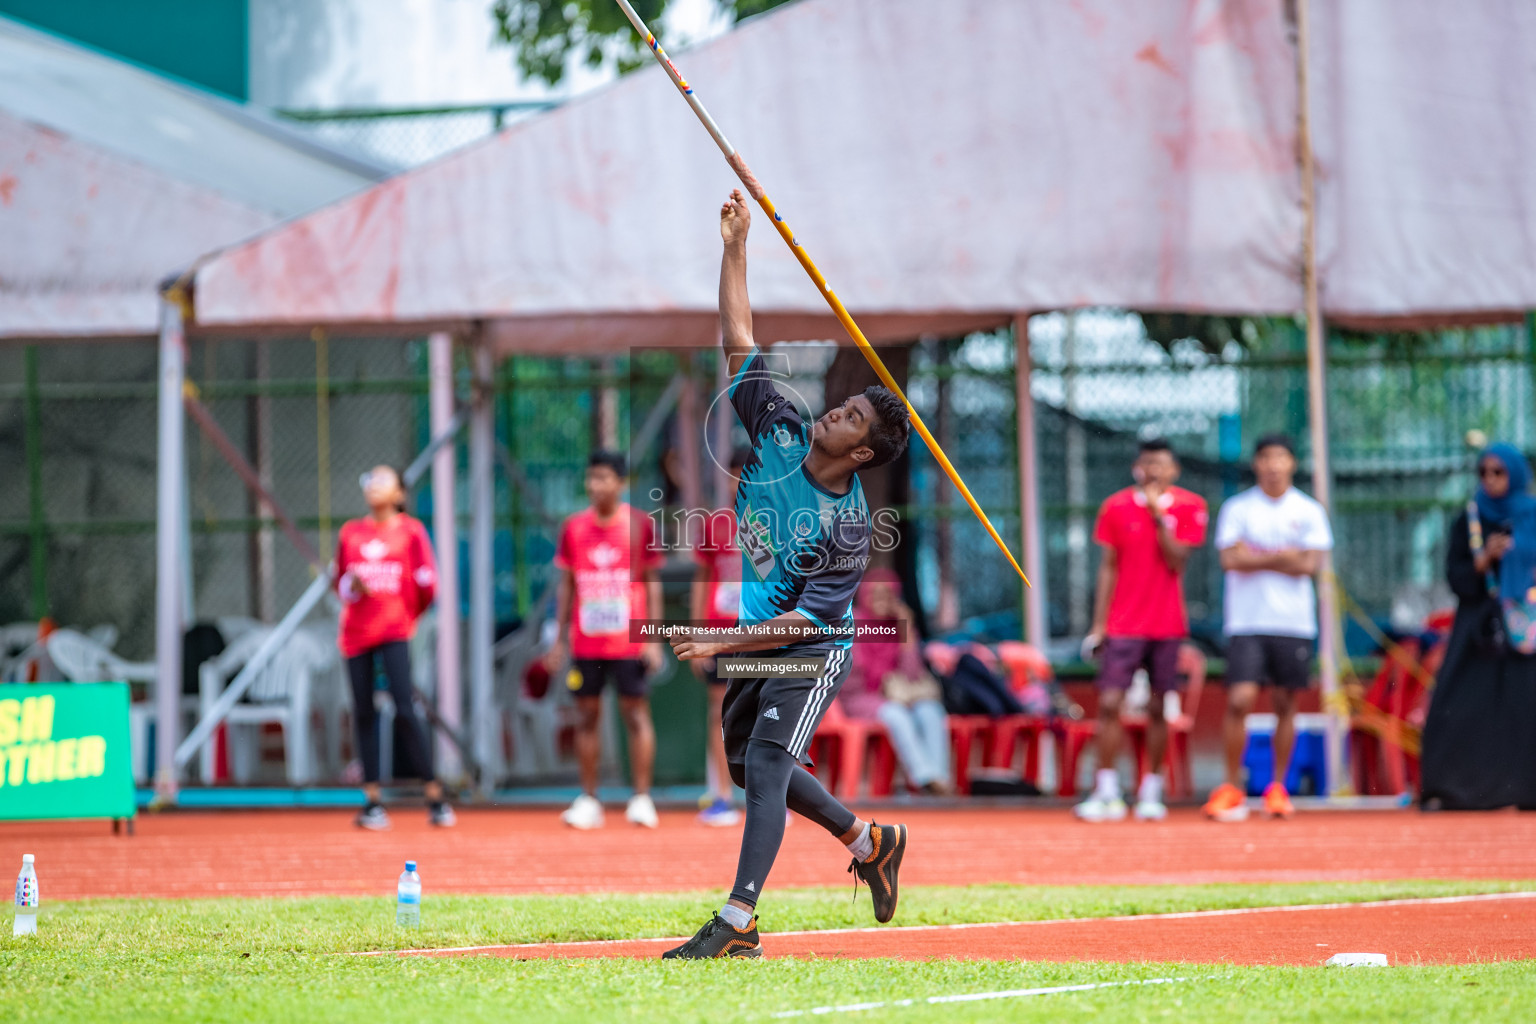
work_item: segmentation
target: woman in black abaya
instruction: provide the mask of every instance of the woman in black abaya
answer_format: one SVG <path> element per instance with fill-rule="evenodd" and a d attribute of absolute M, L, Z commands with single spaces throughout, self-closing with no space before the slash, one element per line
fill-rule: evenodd
<path fill-rule="evenodd" d="M 1536 582 L 1536 499 L 1529 494 L 1531 470 L 1523 454 L 1511 445 L 1495 444 L 1478 459 L 1477 524 L 1464 510 L 1451 527 L 1447 552 L 1447 578 L 1459 601 L 1444 661 L 1437 678 L 1423 733 L 1421 802 L 1428 809 L 1491 809 L 1512 805 L 1536 810 L 1536 657 L 1511 651 L 1505 633 L 1500 602 L 1488 586 L 1491 578 L 1503 594 L 1524 595 Z M 1474 535 L 1481 526 L 1481 545 Z"/>

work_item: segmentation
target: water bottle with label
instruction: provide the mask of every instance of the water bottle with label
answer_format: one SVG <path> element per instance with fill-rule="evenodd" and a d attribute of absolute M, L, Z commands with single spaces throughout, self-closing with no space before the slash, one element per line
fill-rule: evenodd
<path fill-rule="evenodd" d="M 37 877 L 34 868 L 34 855 L 25 853 L 21 871 L 16 881 L 15 892 L 15 917 L 13 927 L 13 936 L 36 934 L 36 920 L 40 902 L 40 896 Z"/>
<path fill-rule="evenodd" d="M 422 888 L 415 860 L 408 860 L 397 884 L 397 926 L 406 927 L 419 927 Z"/>

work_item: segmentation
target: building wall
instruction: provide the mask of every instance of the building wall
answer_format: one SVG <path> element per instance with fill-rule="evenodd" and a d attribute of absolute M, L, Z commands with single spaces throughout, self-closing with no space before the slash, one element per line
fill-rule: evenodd
<path fill-rule="evenodd" d="M 7 0 L 0 0 L 0 13 L 236 99 L 248 99 L 249 0 Z"/>

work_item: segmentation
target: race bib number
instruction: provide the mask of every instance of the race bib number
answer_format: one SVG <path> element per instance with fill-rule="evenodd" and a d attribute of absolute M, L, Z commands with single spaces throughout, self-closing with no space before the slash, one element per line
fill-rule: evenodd
<path fill-rule="evenodd" d="M 587 600 L 581 604 L 578 614 L 578 620 L 581 631 L 588 636 L 600 636 L 620 634 L 626 631 L 629 620 L 629 600 L 627 595 L 620 595 Z"/>
<path fill-rule="evenodd" d="M 740 582 L 719 582 L 714 593 L 713 610 L 717 616 L 736 616 L 739 608 L 740 590 Z"/>

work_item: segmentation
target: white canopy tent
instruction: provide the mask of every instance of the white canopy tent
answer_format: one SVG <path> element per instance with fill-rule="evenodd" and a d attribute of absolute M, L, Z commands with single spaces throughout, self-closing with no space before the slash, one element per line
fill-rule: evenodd
<path fill-rule="evenodd" d="M 1316 4 L 1309 103 L 1298 103 L 1298 53 L 1282 0 L 1045 4 L 966 0 L 802 0 L 678 59 L 872 341 L 895 341 L 1019 322 L 1030 311 L 1101 305 L 1196 312 L 1291 313 L 1306 308 L 1307 199 L 1315 199 L 1322 312 L 1357 319 L 1504 319 L 1536 303 L 1536 160 L 1536 12 L 1512 0 L 1449 7 L 1426 0 L 1353 0 L 1347 5 Z M 598 93 L 203 261 L 194 270 L 192 331 L 335 329 L 471 333 L 482 375 L 497 352 L 608 352 L 630 346 L 711 344 L 715 335 L 718 246 L 713 209 L 736 180 L 658 67 L 645 68 Z M 760 341 L 836 337 L 840 330 L 783 244 L 762 228 L 753 237 L 752 295 Z M 1027 347 L 1018 359 L 1026 572 L 1039 579 Z M 477 564 L 470 654 L 489 647 L 489 575 Z M 1314 109 L 1317 195 L 1302 191 L 1300 114 Z M 489 696 L 489 664 L 471 669 L 476 701 Z M 1041 636 L 1040 601 L 1028 601 L 1028 634 Z"/>
<path fill-rule="evenodd" d="M 236 104 L 8 19 L 0 17 L 0 341 L 53 342 L 162 337 L 157 542 L 161 564 L 180 566 L 184 500 L 182 376 L 185 355 L 180 336 L 164 336 L 157 292 L 165 275 L 214 247 L 233 244 L 279 222 L 363 189 L 386 176 L 389 170 L 348 156 Z M 168 764 L 175 743 L 185 583 L 180 567 L 157 580 L 159 764 Z"/>
<path fill-rule="evenodd" d="M 154 337 L 158 332 L 157 286 L 164 276 L 213 248 L 233 244 L 281 221 L 353 193 L 385 176 L 387 169 L 350 158 L 246 108 L 0 16 L 0 240 L 0 338 Z"/>

